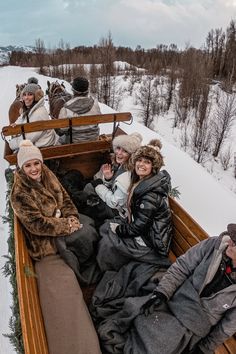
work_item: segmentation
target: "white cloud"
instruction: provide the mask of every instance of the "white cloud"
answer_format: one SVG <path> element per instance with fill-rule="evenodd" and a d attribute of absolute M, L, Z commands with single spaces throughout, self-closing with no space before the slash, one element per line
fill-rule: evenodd
<path fill-rule="evenodd" d="M 81 45 L 92 45 L 97 43 L 100 38 L 106 36 L 110 29 L 115 45 L 124 45 L 134 47 L 138 44 L 146 48 L 154 47 L 158 44 L 162 43 L 166 44 L 175 43 L 179 46 L 184 47 L 185 43 L 189 42 L 198 48 L 203 44 L 208 33 L 213 28 L 221 28 L 225 29 L 236 15 L 236 0 L 128 0 L 41 0 L 40 8 L 32 6 L 32 1 L 28 0 L 18 3 L 10 0 L 0 4 L 0 21 L 1 25 L 0 40 L 0 45 L 15 44 L 33 44 L 36 38 L 42 38 L 45 42 L 55 46 L 61 38 L 72 46 Z"/>

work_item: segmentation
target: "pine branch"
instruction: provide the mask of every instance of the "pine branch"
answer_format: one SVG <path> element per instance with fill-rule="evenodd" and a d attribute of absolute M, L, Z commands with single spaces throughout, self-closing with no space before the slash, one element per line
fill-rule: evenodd
<path fill-rule="evenodd" d="M 13 183 L 14 175 L 12 169 L 8 169 L 5 171 L 5 175 L 7 182 L 6 207 L 6 216 L 1 216 L 3 223 L 8 223 L 9 227 L 8 248 L 8 254 L 3 257 L 7 259 L 4 266 L 3 265 L 2 271 L 5 276 L 9 278 L 10 283 L 12 287 L 12 304 L 11 309 L 12 313 L 11 317 L 9 321 L 9 325 L 10 333 L 7 334 L 3 334 L 3 336 L 7 337 L 14 348 L 17 354 L 24 354 L 24 348 L 22 335 L 22 331 L 20 319 L 19 307 L 17 290 L 16 275 L 15 253 L 14 238 L 14 218 L 13 211 L 10 204 L 10 193 Z"/>

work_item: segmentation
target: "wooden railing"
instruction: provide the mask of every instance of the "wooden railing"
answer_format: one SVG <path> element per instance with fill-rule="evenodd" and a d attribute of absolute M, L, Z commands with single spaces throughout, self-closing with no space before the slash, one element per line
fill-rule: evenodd
<path fill-rule="evenodd" d="M 26 136 L 24 134 L 52 129 L 68 128 L 70 133 L 72 135 L 72 128 L 85 125 L 109 123 L 113 123 L 113 133 L 114 133 L 117 128 L 117 123 L 130 121 L 132 117 L 130 112 L 121 112 L 123 113 L 118 113 L 84 116 L 70 118 L 39 121 L 11 126 L 4 126 L 2 129 L 2 135 L 3 139 L 10 136 L 19 135 Z M 79 143 L 75 143 L 62 145 L 50 146 L 40 148 L 44 159 L 47 160 L 57 158 L 61 158 L 79 155 L 87 153 L 106 151 L 110 148 L 111 140 L 113 136 L 111 133 L 109 137 L 102 135 L 97 141 L 87 141 Z M 14 154 L 10 148 L 8 143 L 6 141 L 5 147 L 4 158 L 12 165 L 16 165 L 16 154 Z"/>

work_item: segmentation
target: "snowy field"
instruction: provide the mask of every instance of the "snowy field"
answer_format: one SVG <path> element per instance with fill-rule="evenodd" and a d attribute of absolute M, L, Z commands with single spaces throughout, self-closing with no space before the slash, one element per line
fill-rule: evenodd
<path fill-rule="evenodd" d="M 181 151 L 175 146 L 169 143 L 168 136 L 162 137 L 138 123 L 137 123 L 134 114 L 134 122 L 130 125 L 121 123 L 121 128 L 128 133 L 139 131 L 142 135 L 144 144 L 148 143 L 150 139 L 160 137 L 163 144 L 162 152 L 165 158 L 165 167 L 172 177 L 172 187 L 178 187 L 181 194 L 179 202 L 198 223 L 211 235 L 216 235 L 225 230 L 228 223 L 236 222 L 235 212 L 236 208 L 236 195 L 231 191 L 223 186 L 202 167 L 192 160 L 186 153 Z M 0 68 L 0 80 L 1 84 L 0 107 L 1 127 L 8 124 L 8 109 L 15 96 L 15 84 L 26 82 L 30 76 L 35 76 L 39 79 L 39 83 L 45 91 L 47 80 L 53 81 L 53 79 L 38 75 L 33 68 L 27 68 L 13 67 L 9 66 Z M 10 315 L 10 306 L 11 302 L 10 287 L 7 279 L 0 274 L 0 310 L 1 316 L 0 325 L 0 354 L 9 354 L 13 353 L 7 338 L 3 337 L 1 333 L 9 333 L 8 322 Z M 1 162 L 0 183 L 2 190 L 0 197 L 0 215 L 5 215 L 5 196 L 6 184 L 4 174 L 4 170 L 9 166 L 3 158 L 4 141 L 0 142 L 0 156 Z M 2 267 L 5 261 L 2 255 L 7 254 L 7 245 L 8 231 L 6 226 L 1 223 L 0 227 L 1 233 L 0 258 L 0 267 Z M 101 105 L 102 112 L 107 113 L 112 110 L 104 105 Z M 106 125 L 101 132 L 106 132 L 112 126 Z M 123 104 L 123 111 L 128 110 L 128 104 Z M 71 85 L 67 84 L 68 92 Z"/>

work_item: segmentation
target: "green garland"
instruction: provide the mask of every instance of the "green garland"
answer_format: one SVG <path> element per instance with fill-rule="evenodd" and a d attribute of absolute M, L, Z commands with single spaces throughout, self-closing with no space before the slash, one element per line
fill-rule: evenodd
<path fill-rule="evenodd" d="M 3 256 L 7 259 L 5 264 L 3 267 L 3 274 L 7 277 L 9 277 L 9 280 L 12 287 L 12 298 L 13 302 L 11 306 L 12 313 L 11 317 L 9 321 L 9 326 L 11 333 L 7 334 L 2 334 L 7 337 L 17 353 L 20 354 L 25 354 L 24 350 L 21 325 L 20 318 L 18 298 L 17 290 L 16 275 L 15 253 L 14 238 L 14 218 L 13 211 L 10 204 L 10 192 L 12 187 L 14 175 L 13 176 L 13 172 L 10 168 L 5 171 L 5 174 L 7 183 L 6 206 L 6 216 L 2 216 L 3 223 L 8 223 L 9 227 L 8 248 L 8 255 Z"/>

